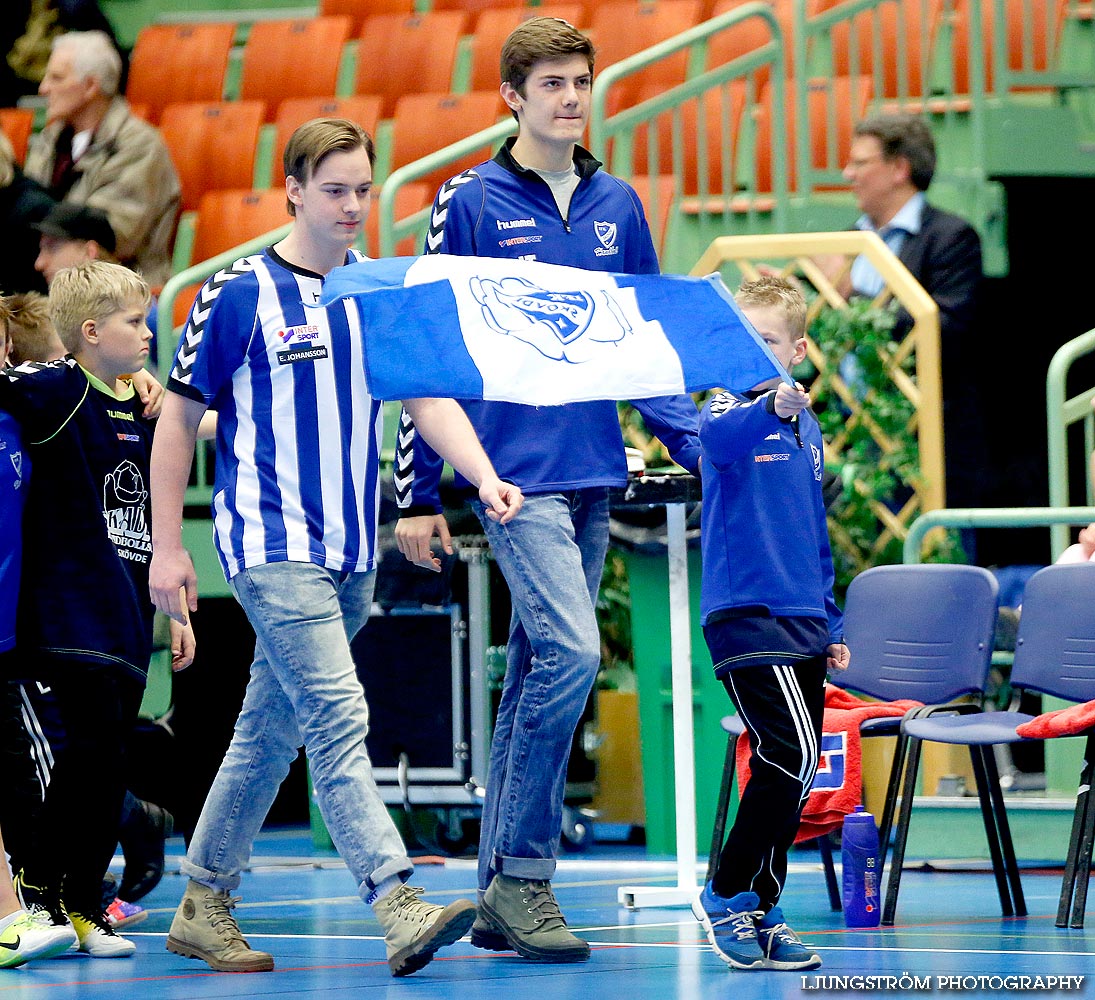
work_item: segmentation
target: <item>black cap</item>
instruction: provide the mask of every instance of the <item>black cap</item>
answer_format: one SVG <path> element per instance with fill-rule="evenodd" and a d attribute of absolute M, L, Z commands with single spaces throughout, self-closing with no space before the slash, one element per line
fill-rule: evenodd
<path fill-rule="evenodd" d="M 89 206 L 65 202 L 61 202 L 53 206 L 45 217 L 31 227 L 42 233 L 63 239 L 86 241 L 93 240 L 109 253 L 114 253 L 116 249 L 116 237 L 106 214 L 99 209 Z"/>

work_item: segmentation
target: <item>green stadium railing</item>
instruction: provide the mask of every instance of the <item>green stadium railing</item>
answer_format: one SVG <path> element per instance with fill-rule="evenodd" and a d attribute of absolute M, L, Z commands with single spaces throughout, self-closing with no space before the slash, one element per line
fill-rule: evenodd
<path fill-rule="evenodd" d="M 771 5 L 751 1 L 699 24 L 684 33 L 600 70 L 595 79 L 590 125 L 590 146 L 595 155 L 607 162 L 612 171 L 626 177 L 632 176 L 637 133 L 645 129 L 647 163 L 660 164 L 665 157 L 658 123 L 660 117 L 669 114 L 673 129 L 669 149 L 679 204 L 685 187 L 695 192 L 693 203 L 719 225 L 747 230 L 763 214 L 776 232 L 787 228 L 786 210 L 788 192 L 786 108 L 785 37 Z M 725 110 L 718 120 L 718 134 L 708 135 L 707 122 L 697 115 L 697 176 L 685 180 L 684 136 L 680 111 L 685 102 L 722 99 L 736 83 L 745 87 L 745 102 L 738 135 Z M 686 50 L 689 54 L 689 71 L 685 81 L 629 108 L 612 112 L 612 99 L 618 84 Z M 707 52 L 717 36 L 749 23 L 762 23 L 769 39 L 758 48 L 721 65 L 707 68 Z M 757 117 L 760 110 L 759 80 L 767 78 L 772 89 L 770 142 L 771 188 L 760 193 L 754 168 Z M 707 168 L 707 151 L 717 145 L 723 150 L 722 190 L 712 190 Z"/>
<path fill-rule="evenodd" d="M 1049 500 L 1052 507 L 1063 507 L 1069 503 L 1071 465 L 1069 455 L 1070 428 L 1079 424 L 1083 430 L 1083 460 L 1087 502 L 1095 505 L 1095 486 L 1088 463 L 1095 450 L 1095 387 L 1090 387 L 1072 396 L 1068 396 L 1068 376 L 1072 367 L 1079 359 L 1095 353 L 1095 329 L 1068 342 L 1055 352 L 1047 373 L 1047 440 L 1049 467 Z M 1051 532 L 1054 555 L 1059 554 L 1068 544 L 1067 526 L 1063 524 L 1054 527 Z"/>
<path fill-rule="evenodd" d="M 1083 525 L 1095 522 L 1095 505 L 1069 507 L 966 508 L 947 508 L 925 512 L 910 524 L 903 546 L 903 561 L 907 564 L 921 563 L 925 537 L 931 529 L 1004 528 L 1017 528 Z M 1054 551 L 1054 558 L 1061 553 Z"/>

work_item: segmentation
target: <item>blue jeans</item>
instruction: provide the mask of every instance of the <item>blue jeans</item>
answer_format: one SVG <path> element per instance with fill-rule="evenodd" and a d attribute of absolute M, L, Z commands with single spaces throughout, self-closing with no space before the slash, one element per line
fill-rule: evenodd
<path fill-rule="evenodd" d="M 302 743 L 306 749 L 319 807 L 334 844 L 366 898 L 381 881 L 408 875 L 413 869 L 400 836 L 376 787 L 365 745 L 369 714 L 350 650 L 350 640 L 368 618 L 376 573 L 338 573 L 310 563 L 277 562 L 241 571 L 230 582 L 257 635 L 256 649 L 243 706 L 228 750 L 207 797 L 181 869 L 190 878 L 217 889 L 237 889 L 254 840 Z"/>
<path fill-rule="evenodd" d="M 550 879 L 554 874 L 560 836 L 567 766 L 573 736 L 600 667 L 600 641 L 595 608 L 608 541 L 608 489 L 599 488 L 528 496 L 515 520 L 502 526 L 479 513 L 495 559 L 507 581 L 513 609 L 507 653 L 507 666 L 492 740 L 479 850 L 479 890 L 485 890 L 496 873 L 532 879 Z"/>

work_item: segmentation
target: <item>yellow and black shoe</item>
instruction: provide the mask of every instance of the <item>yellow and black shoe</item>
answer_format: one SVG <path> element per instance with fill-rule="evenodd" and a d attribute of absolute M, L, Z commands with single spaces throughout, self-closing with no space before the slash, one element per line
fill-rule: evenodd
<path fill-rule="evenodd" d="M 103 913 L 97 912 L 84 914 L 73 910 L 69 915 L 79 940 L 79 950 L 97 958 L 115 958 L 132 956 L 136 950 L 136 945 L 131 941 L 119 935 L 110 924 Z"/>

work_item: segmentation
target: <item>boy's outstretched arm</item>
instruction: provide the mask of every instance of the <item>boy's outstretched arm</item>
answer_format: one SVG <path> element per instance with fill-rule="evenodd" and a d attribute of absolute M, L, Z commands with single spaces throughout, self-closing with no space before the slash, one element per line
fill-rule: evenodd
<path fill-rule="evenodd" d="M 198 425 L 206 409 L 205 404 L 171 392 L 165 401 L 153 442 L 150 480 L 152 499 L 152 535 L 153 551 L 149 575 L 150 598 L 156 607 L 177 622 L 187 623 L 189 612 L 197 611 L 197 582 L 192 560 L 183 546 L 181 534 L 184 496 L 195 446 Z"/>

